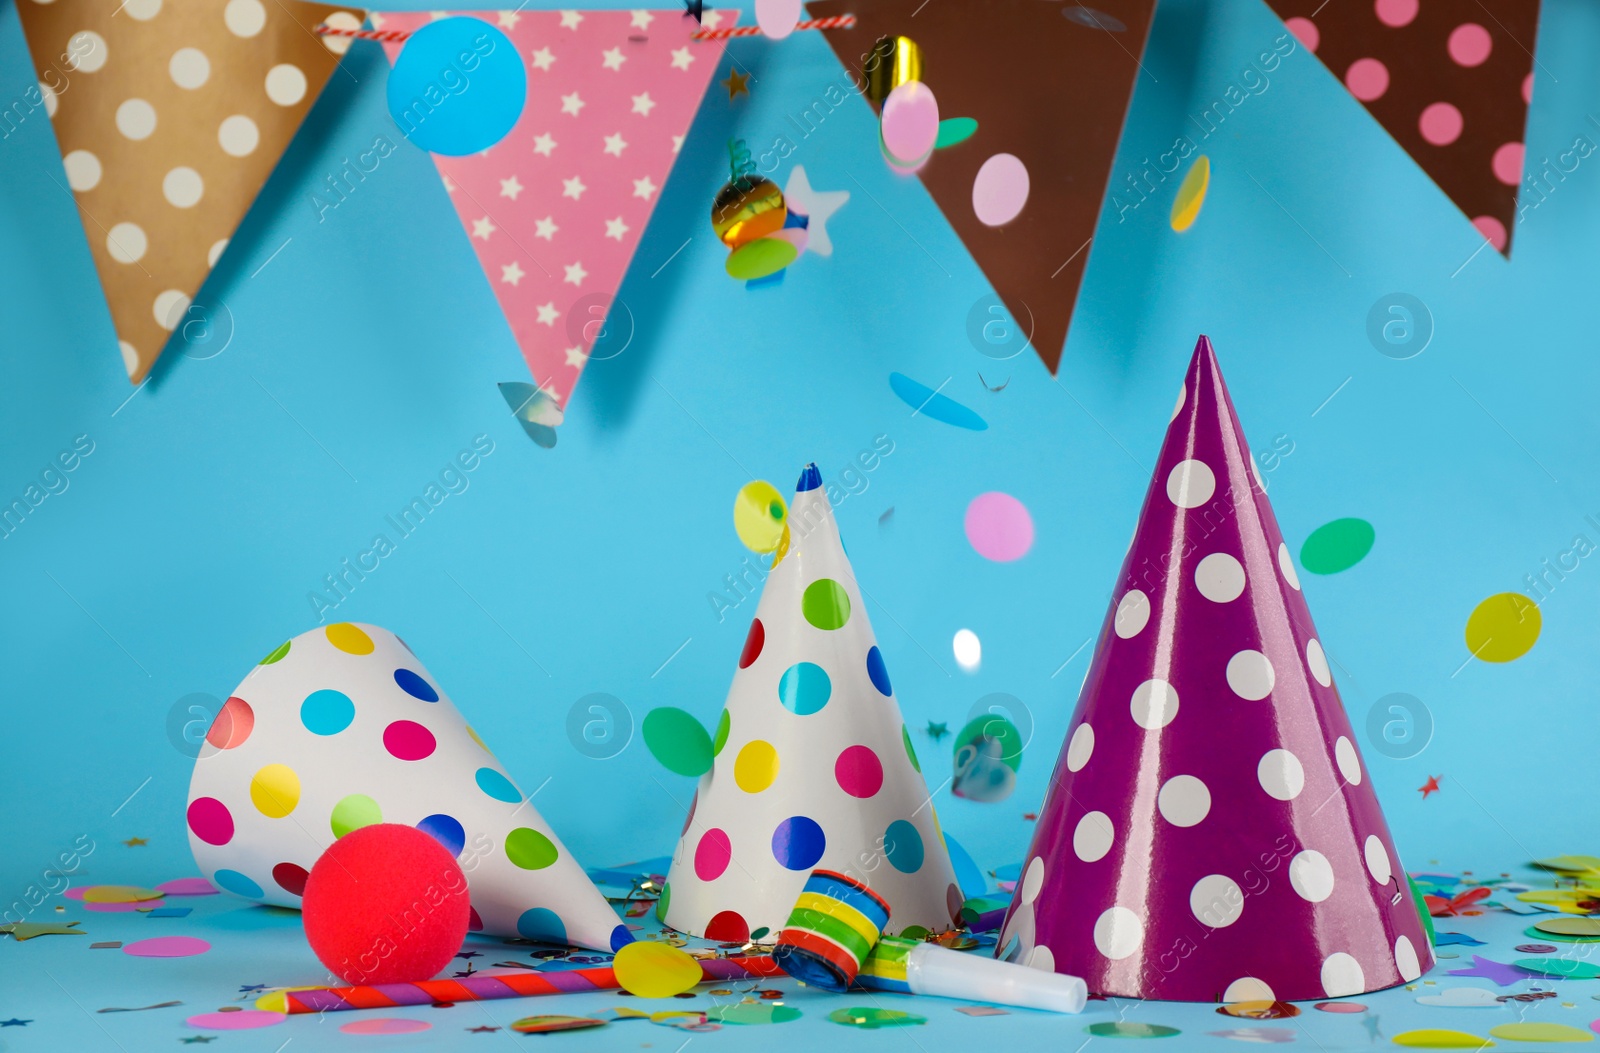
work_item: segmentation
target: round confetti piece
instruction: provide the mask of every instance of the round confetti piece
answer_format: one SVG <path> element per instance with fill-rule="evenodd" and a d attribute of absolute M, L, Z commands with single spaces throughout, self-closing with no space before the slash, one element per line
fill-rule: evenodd
<path fill-rule="evenodd" d="M 1004 225 L 1017 217 L 1026 205 L 1030 187 L 1030 178 L 1025 163 L 1010 153 L 999 153 L 988 158 L 979 169 L 972 186 L 972 205 L 976 217 L 987 226 L 996 227 Z"/>
<path fill-rule="evenodd" d="M 187 1026 L 202 1030 L 245 1030 L 272 1026 L 283 1023 L 287 1018 L 287 1013 L 258 1010 L 241 1010 L 236 1007 L 227 1007 L 216 1012 L 201 1014 L 189 1017 L 184 1021 Z"/>
<path fill-rule="evenodd" d="M 407 1034 L 429 1030 L 433 1027 L 430 1022 L 406 1018 L 380 1018 L 362 1019 L 341 1025 L 339 1029 L 342 1033 L 361 1035 L 384 1035 Z"/>
<path fill-rule="evenodd" d="M 605 1021 L 591 1018 L 553 1014 L 543 1014 L 521 1018 L 512 1022 L 509 1026 L 512 1031 L 527 1034 L 583 1029 L 604 1026 Z"/>
<path fill-rule="evenodd" d="M 940 120 L 937 100 L 929 87 L 920 81 L 912 80 L 895 87 L 884 101 L 881 112 L 881 131 L 883 148 L 891 159 L 908 166 L 918 164 L 934 149 L 939 133 Z"/>
<path fill-rule="evenodd" d="M 1338 1014 L 1355 1014 L 1367 1012 L 1369 1008 L 1363 1004 L 1355 1002 L 1344 1002 L 1327 1001 L 1315 1003 L 1314 1008 L 1321 1011 Z"/>
<path fill-rule="evenodd" d="M 1300 1014 L 1299 1008 L 1290 1003 L 1271 1000 L 1245 1000 L 1220 1006 L 1216 1011 L 1220 1014 L 1242 1018 L 1267 1020 L 1292 1018 Z"/>
<path fill-rule="evenodd" d="M 756 21 L 763 34 L 770 39 L 777 40 L 785 38 L 792 33 L 801 16 L 801 0 L 755 0 L 754 8 Z"/>
<path fill-rule="evenodd" d="M 1325 524 L 1311 533 L 1302 546 L 1300 560 L 1302 567 L 1312 573 L 1327 575 L 1347 570 L 1361 561 L 1371 550 L 1375 541 L 1375 530 L 1369 522 L 1358 518 L 1341 518 Z"/>
<path fill-rule="evenodd" d="M 692 714 L 674 707 L 658 707 L 647 714 L 642 724 L 642 733 L 647 747 L 652 755 L 668 770 L 680 775 L 698 777 L 711 769 L 714 755 L 712 738 Z"/>
<path fill-rule="evenodd" d="M 787 506 L 782 494 L 771 484 L 763 480 L 755 480 L 741 487 L 734 502 L 733 517 L 736 532 L 742 543 L 753 552 L 765 554 L 775 550 L 781 540 L 787 514 Z"/>
<path fill-rule="evenodd" d="M 182 896 L 213 895 L 218 894 L 218 890 L 202 877 L 187 877 L 164 882 L 155 886 L 156 890 L 160 891 L 169 896 Z"/>
<path fill-rule="evenodd" d="M 211 950 L 211 944 L 205 940 L 188 936 L 161 936 L 137 941 L 125 945 L 121 948 L 124 953 L 132 956 L 143 957 L 173 958 L 195 956 Z"/>
<path fill-rule="evenodd" d="M 697 961 L 683 950 L 662 943 L 637 941 L 620 948 L 612 967 L 619 985 L 630 993 L 642 998 L 667 998 L 689 990 L 702 981 L 702 970 Z"/>
<path fill-rule="evenodd" d="M 917 415 L 967 430 L 982 431 L 988 428 L 987 422 L 972 409 L 901 373 L 891 372 L 889 376 L 890 387 L 894 394 L 915 411 Z"/>
<path fill-rule="evenodd" d="M 1488 662 L 1509 662 L 1522 656 L 1534 645 L 1540 635 L 1542 618 L 1539 607 L 1522 593 L 1508 592 L 1493 595 L 1479 603 L 1469 617 L 1465 631 L 1466 645 L 1473 656 Z"/>
<path fill-rule="evenodd" d="M 1546 919 L 1536 923 L 1534 927 L 1542 932 L 1557 935 L 1600 938 L 1600 917 L 1559 917 Z"/>
<path fill-rule="evenodd" d="M 1514 949 L 1519 952 L 1530 954 L 1546 954 L 1554 952 L 1558 949 L 1556 946 L 1548 944 L 1523 944 L 1517 945 Z"/>
<path fill-rule="evenodd" d="M 521 116 L 527 97 L 527 73 L 517 47 L 499 28 L 477 17 L 447 17 L 426 24 L 407 39 L 389 74 L 386 92 L 387 107 L 402 134 L 422 149 L 449 156 L 464 156 L 486 150 L 506 136 Z M 464 55 L 472 59 L 470 82 L 462 76 L 459 96 L 452 105 L 430 108 L 423 99 L 431 93 L 437 99 L 440 71 L 458 69 Z"/>
<path fill-rule="evenodd" d="M 1594 1034 L 1570 1025 L 1546 1022 L 1519 1022 L 1502 1024 L 1491 1028 L 1489 1033 L 1493 1037 L 1510 1041 L 1537 1042 L 1590 1042 L 1595 1040 Z"/>
<path fill-rule="evenodd" d="M 1465 1048 L 1480 1049 L 1493 1043 L 1482 1037 L 1457 1030 L 1428 1028 L 1406 1031 L 1392 1036 L 1393 1044 L 1404 1046 L 1424 1048 Z"/>
<path fill-rule="evenodd" d="M 777 1006 L 754 1003 L 740 1003 L 714 1007 L 705 1011 L 705 1016 L 710 1021 L 734 1025 L 766 1025 L 790 1022 L 803 1016 L 800 1010 L 789 1006 Z M 765 999 L 767 992 L 760 992 Z"/>
<path fill-rule="evenodd" d="M 964 530 L 969 543 L 980 556 L 996 562 L 1012 562 L 1027 554 L 1034 542 L 1035 532 L 1031 515 L 1020 500 L 1003 492 L 993 491 L 978 495 L 968 505 L 964 519 Z"/>
<path fill-rule="evenodd" d="M 791 241 L 770 236 L 754 238 L 731 252 L 725 264 L 726 273 L 737 280 L 755 280 L 769 276 L 785 268 L 797 258 L 799 252 Z"/>
<path fill-rule="evenodd" d="M 1600 967 L 1590 962 L 1563 958 L 1540 957 L 1517 959 L 1512 964 L 1525 971 L 1546 977 L 1561 977 L 1571 979 L 1592 979 L 1600 976 Z"/>
<path fill-rule="evenodd" d="M 940 120 L 938 134 L 934 144 L 934 149 L 943 149 L 964 141 L 977 132 L 979 126 L 977 120 L 969 117 L 955 117 Z"/>
<path fill-rule="evenodd" d="M 163 893 L 158 890 L 134 886 L 112 885 L 87 886 L 83 891 L 82 901 L 86 903 L 134 903 L 163 898 Z"/>
<path fill-rule="evenodd" d="M 925 1024 L 928 1018 L 906 1012 L 872 1007 L 851 1007 L 838 1009 L 828 1014 L 828 1019 L 839 1024 L 865 1029 L 872 1029 Z"/>
<path fill-rule="evenodd" d="M 1179 1029 L 1163 1025 L 1124 1021 L 1107 1021 L 1089 1025 L 1084 1028 L 1085 1033 L 1098 1037 L 1136 1038 L 1162 1038 L 1175 1036 L 1181 1033 Z"/>
<path fill-rule="evenodd" d="M 1197 219 L 1203 206 L 1209 185 L 1210 163 L 1207 155 L 1200 155 L 1186 174 L 1175 196 L 1170 215 L 1170 226 L 1176 232 L 1181 233 L 1189 229 Z"/>

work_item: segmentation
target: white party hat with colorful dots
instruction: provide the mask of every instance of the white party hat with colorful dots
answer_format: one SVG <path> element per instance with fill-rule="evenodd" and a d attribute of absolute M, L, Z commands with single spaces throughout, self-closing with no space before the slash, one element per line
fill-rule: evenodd
<path fill-rule="evenodd" d="M 892 909 L 887 932 L 918 925 L 937 932 L 951 928 L 962 901 L 936 815 L 816 466 L 810 464 L 800 477 L 788 517 L 788 536 L 765 583 L 716 733 L 712 769 L 701 777 L 657 910 L 664 923 L 678 930 L 718 940 L 743 941 L 762 928 L 775 935 L 794 909 L 813 868 L 843 873 L 870 886 Z"/>
<path fill-rule="evenodd" d="M 1090 991 L 1114 996 L 1196 1001 L 1291 1001 L 1352 995 L 1415 980 L 1433 963 L 1429 939 L 1316 633 L 1294 564 L 1254 465 L 1209 340 L 1199 338 L 1143 506 L 997 950 L 1019 961 L 1085 978 Z"/>
<path fill-rule="evenodd" d="M 411 824 L 439 840 L 459 861 L 470 888 L 472 930 L 613 951 L 633 938 L 591 880 L 412 652 L 395 634 L 373 625 L 342 623 L 306 632 L 270 652 L 229 697 L 207 732 L 191 781 L 187 817 L 192 851 L 205 876 L 223 890 L 260 902 L 297 908 L 311 867 L 331 842 L 354 829 L 380 822 Z"/>

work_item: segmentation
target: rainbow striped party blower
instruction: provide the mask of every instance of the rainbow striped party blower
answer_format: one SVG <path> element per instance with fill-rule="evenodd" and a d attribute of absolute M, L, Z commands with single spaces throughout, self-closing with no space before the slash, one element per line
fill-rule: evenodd
<path fill-rule="evenodd" d="M 890 905 L 863 883 L 834 871 L 816 869 L 811 873 L 796 904 L 778 938 L 773 957 L 787 974 L 815 988 L 842 993 L 848 989 L 880 938 L 890 916 Z"/>
<path fill-rule="evenodd" d="M 865 959 L 856 981 L 860 987 L 876 990 L 953 998 L 1064 1013 L 1077 1013 L 1083 1010 L 1088 996 L 1085 981 L 1079 977 L 1049 972 L 1009 962 L 954 951 L 941 946 L 902 937 L 883 936 Z"/>

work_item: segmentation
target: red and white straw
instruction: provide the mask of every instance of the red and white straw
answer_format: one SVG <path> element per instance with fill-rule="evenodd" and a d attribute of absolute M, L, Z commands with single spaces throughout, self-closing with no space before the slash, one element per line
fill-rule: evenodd
<path fill-rule="evenodd" d="M 845 14 L 801 21 L 795 25 L 794 30 L 821 30 L 854 27 L 856 17 L 852 14 Z M 757 26 L 741 26 L 724 29 L 702 29 L 693 34 L 690 39 L 695 40 L 719 40 L 731 38 L 760 35 L 763 31 Z"/>

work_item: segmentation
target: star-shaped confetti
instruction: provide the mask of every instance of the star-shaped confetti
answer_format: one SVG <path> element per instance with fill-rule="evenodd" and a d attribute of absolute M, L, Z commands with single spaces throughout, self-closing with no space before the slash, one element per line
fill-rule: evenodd
<path fill-rule="evenodd" d="M 74 927 L 81 923 L 75 921 L 64 924 L 54 923 L 36 923 L 22 922 L 0 925 L 0 933 L 10 933 L 15 940 L 22 941 L 45 935 L 86 935 L 85 932 Z"/>
<path fill-rule="evenodd" d="M 215 1040 L 215 1036 L 196 1035 L 198 1036 L 192 1036 L 180 1038 L 180 1041 L 186 1044 L 201 1044 L 211 1042 Z"/>
<path fill-rule="evenodd" d="M 240 985 L 240 993 L 248 993 L 265 990 L 266 985 L 262 984 L 249 984 L 247 985 Z"/>
<path fill-rule="evenodd" d="M 727 88 L 730 102 L 740 94 L 749 95 L 747 84 L 750 78 L 736 69 L 732 69 L 728 78 L 720 82 Z"/>
<path fill-rule="evenodd" d="M 703 23 L 704 7 L 704 0 L 685 0 L 686 6 L 686 15 L 694 18 L 697 23 Z"/>
<path fill-rule="evenodd" d="M 849 200 L 849 191 L 822 191 L 813 189 L 803 166 L 795 165 L 784 189 L 784 195 L 790 209 L 809 219 L 807 249 L 823 258 L 831 255 L 832 245 L 826 229 L 827 220 Z"/>
<path fill-rule="evenodd" d="M 1439 780 L 1443 776 L 1430 776 L 1427 781 L 1419 790 L 1424 800 L 1433 792 L 1437 792 L 1441 789 Z"/>
<path fill-rule="evenodd" d="M 31 1019 L 24 1019 L 10 1018 L 12 1019 L 0 1021 L 0 1027 L 26 1026 L 34 1021 Z"/>
<path fill-rule="evenodd" d="M 926 732 L 928 736 L 937 742 L 948 733 L 947 722 L 934 722 L 930 720 L 927 725 Z"/>
<path fill-rule="evenodd" d="M 145 846 L 149 843 L 147 838 L 131 837 L 121 842 L 128 847 Z"/>
<path fill-rule="evenodd" d="M 469 1032 L 474 1033 L 491 1033 L 499 1031 L 499 1027 L 481 1025 L 464 1029 Z"/>
<path fill-rule="evenodd" d="M 1447 975 L 1477 977 L 1489 979 L 1499 986 L 1508 986 L 1528 978 L 1528 974 L 1514 966 L 1497 962 L 1477 955 L 1473 955 L 1473 966 L 1467 969 L 1450 970 Z"/>
<path fill-rule="evenodd" d="M 463 951 L 454 956 L 463 959 L 469 959 L 481 956 L 481 952 L 473 951 Z"/>

